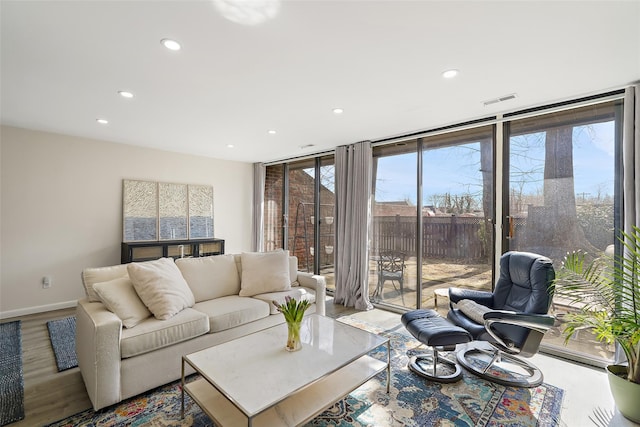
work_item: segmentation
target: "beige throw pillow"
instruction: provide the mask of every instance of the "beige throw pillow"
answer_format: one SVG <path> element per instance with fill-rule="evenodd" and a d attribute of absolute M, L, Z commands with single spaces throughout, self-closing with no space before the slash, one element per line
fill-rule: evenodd
<path fill-rule="evenodd" d="M 143 320 L 151 316 L 151 313 L 140 299 L 133 286 L 131 280 L 127 277 L 123 277 L 106 282 L 97 283 L 93 285 L 93 289 L 98 295 L 107 309 L 115 314 L 122 320 L 124 327 L 131 328 L 135 326 Z"/>
<path fill-rule="evenodd" d="M 139 297 L 158 320 L 165 320 L 170 318 L 187 307 L 192 307 L 195 303 L 194 295 L 182 275 L 172 258 L 161 258 L 157 260 L 139 263 L 130 263 L 127 268 L 129 276 Z"/>
<path fill-rule="evenodd" d="M 101 302 L 100 298 L 93 289 L 93 286 L 97 283 L 106 282 L 117 278 L 128 277 L 127 272 L 127 266 L 123 263 L 118 265 L 105 267 L 89 268 L 84 269 L 82 273 L 82 279 L 86 294 L 90 302 Z"/>
<path fill-rule="evenodd" d="M 284 251 L 280 250 L 278 251 L 258 253 L 259 252 L 241 253 L 241 262 L 242 268 L 240 296 L 252 296 L 264 293 L 271 292 L 289 290 L 291 287 L 288 253 Z"/>
<path fill-rule="evenodd" d="M 476 322 L 480 324 L 484 324 L 484 320 L 483 315 L 488 312 L 493 310 L 485 306 L 479 304 L 474 301 L 465 299 L 459 301 L 456 305 L 458 309 L 468 317 Z"/>
<path fill-rule="evenodd" d="M 238 295 L 240 290 L 240 281 L 235 261 L 234 256 L 229 254 L 204 257 L 188 258 L 179 259 L 175 262 L 189 286 L 194 295 L 196 302 L 199 302 L 231 295 Z"/>

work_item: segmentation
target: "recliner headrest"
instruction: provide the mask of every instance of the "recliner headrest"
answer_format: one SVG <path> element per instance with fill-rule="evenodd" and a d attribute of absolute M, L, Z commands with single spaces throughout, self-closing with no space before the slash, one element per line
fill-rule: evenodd
<path fill-rule="evenodd" d="M 550 289 L 550 285 L 555 277 L 555 273 L 550 259 L 541 255 L 525 252 L 510 251 L 502 255 L 500 262 L 500 275 L 494 293 L 494 308 L 518 311 L 528 313 L 547 314 L 551 301 L 552 293 Z"/>

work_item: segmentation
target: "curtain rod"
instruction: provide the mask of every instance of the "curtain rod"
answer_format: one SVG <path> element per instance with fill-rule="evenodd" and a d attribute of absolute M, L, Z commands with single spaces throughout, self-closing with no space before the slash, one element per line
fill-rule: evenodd
<path fill-rule="evenodd" d="M 559 102 L 545 106 L 530 108 L 510 113 L 503 114 L 503 119 L 500 121 L 510 121 L 516 119 L 521 119 L 546 114 L 562 111 L 578 107 L 582 107 L 624 98 L 625 89 L 608 92 L 603 94 L 580 98 L 572 101 Z"/>
<path fill-rule="evenodd" d="M 306 155 L 295 157 L 291 157 L 284 159 L 271 161 L 262 163 L 266 166 L 269 166 L 297 161 L 300 161 L 314 158 L 319 157 L 326 155 L 333 155 L 335 152 L 335 148 L 331 149 L 308 154 Z"/>
<path fill-rule="evenodd" d="M 374 141 L 372 145 L 379 146 L 429 136 L 434 136 L 451 132 L 465 130 L 487 125 L 498 124 L 506 121 L 510 121 L 557 112 L 574 108 L 597 104 L 624 98 L 624 89 L 621 89 L 601 94 L 550 104 L 544 106 L 529 108 L 491 117 L 483 118 L 458 124 L 398 136 Z"/>
<path fill-rule="evenodd" d="M 465 122 L 422 131 L 372 141 L 372 146 L 380 146 L 418 138 L 426 136 L 432 136 L 449 133 L 455 131 L 467 130 L 495 123 L 497 119 L 497 115 Z"/>

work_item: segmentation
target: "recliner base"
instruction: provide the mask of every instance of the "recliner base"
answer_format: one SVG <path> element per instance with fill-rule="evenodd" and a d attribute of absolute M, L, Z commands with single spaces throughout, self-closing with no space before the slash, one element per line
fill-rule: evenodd
<path fill-rule="evenodd" d="M 535 387 L 543 383 L 543 375 L 539 368 L 534 365 L 515 356 L 508 354 L 497 349 L 487 349 L 474 346 L 470 346 L 457 352 L 457 360 L 463 367 L 481 378 L 507 386 L 523 387 L 528 388 Z M 496 363 L 502 362 L 507 363 L 520 368 L 526 372 L 526 376 L 512 370 L 499 367 L 496 367 Z M 477 357 L 484 354 L 484 358 Z M 504 375 L 499 375 L 501 371 Z M 488 356 L 488 363 L 486 360 Z"/>

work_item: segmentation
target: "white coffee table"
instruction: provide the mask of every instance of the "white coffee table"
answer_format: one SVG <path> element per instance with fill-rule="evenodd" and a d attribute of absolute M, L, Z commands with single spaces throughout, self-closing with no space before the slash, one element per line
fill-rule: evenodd
<path fill-rule="evenodd" d="M 301 330 L 302 349 L 295 352 L 285 351 L 287 332 L 285 323 L 182 357 L 182 413 L 184 417 L 184 392 L 188 394 L 218 426 L 244 426 L 257 427 L 294 426 L 304 424 L 385 369 L 387 378 L 386 388 L 389 393 L 390 369 L 390 344 L 388 339 L 342 323 L 326 317 L 313 314 L 305 318 Z M 381 361 L 366 354 L 385 343 L 387 347 L 387 361 Z M 185 383 L 185 365 L 189 365 L 203 377 L 190 383 Z"/>

